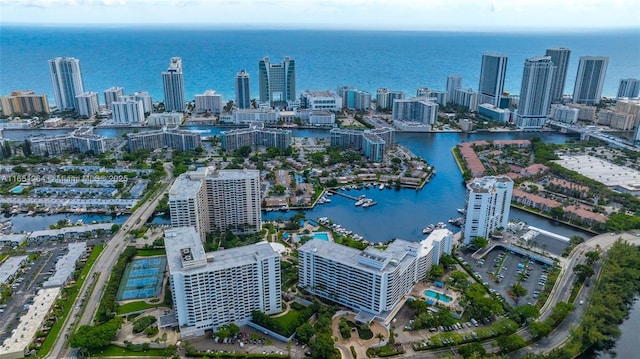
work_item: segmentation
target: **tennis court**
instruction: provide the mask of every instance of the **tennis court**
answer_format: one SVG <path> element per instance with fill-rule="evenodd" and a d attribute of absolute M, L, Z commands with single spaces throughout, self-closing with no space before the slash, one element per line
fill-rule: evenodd
<path fill-rule="evenodd" d="M 166 257 L 162 256 L 158 257 L 152 257 L 135 259 L 133 262 L 128 264 L 119 287 L 117 296 L 117 300 L 122 301 L 138 299 L 144 299 L 158 297 L 161 292 L 164 274 L 166 269 Z"/>

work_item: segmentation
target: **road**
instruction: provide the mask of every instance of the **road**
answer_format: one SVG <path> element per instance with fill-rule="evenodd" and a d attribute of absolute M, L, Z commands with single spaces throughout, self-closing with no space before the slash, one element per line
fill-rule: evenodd
<path fill-rule="evenodd" d="M 65 347 L 69 336 L 72 332 L 75 326 L 91 324 L 96 312 L 112 267 L 114 266 L 119 256 L 125 248 L 129 231 L 140 227 L 145 224 L 168 189 L 173 181 L 173 164 L 165 163 L 164 168 L 167 175 L 161 182 L 161 186 L 154 195 L 139 207 L 127 220 L 116 234 L 112 238 L 94 264 L 81 288 L 69 314 L 65 320 L 58 337 L 48 357 L 52 359 L 74 355 L 67 355 Z M 80 303 L 87 303 L 84 309 Z M 75 320 L 81 315 L 80 320 Z"/>

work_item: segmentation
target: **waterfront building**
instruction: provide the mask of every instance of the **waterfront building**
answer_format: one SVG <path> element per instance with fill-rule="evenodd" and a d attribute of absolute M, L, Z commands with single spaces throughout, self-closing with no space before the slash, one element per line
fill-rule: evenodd
<path fill-rule="evenodd" d="M 448 100 L 448 95 L 447 91 L 435 90 L 427 88 L 418 88 L 416 92 L 416 97 L 424 97 L 435 98 L 437 103 L 440 105 L 444 106 L 447 104 Z"/>
<path fill-rule="evenodd" d="M 582 56 L 580 59 L 575 84 L 572 102 L 590 105 L 595 105 L 599 103 L 601 98 L 602 89 L 604 82 L 609 59 L 608 57 L 588 56 Z"/>
<path fill-rule="evenodd" d="M 392 117 L 394 121 L 407 121 L 418 122 L 427 125 L 434 125 L 437 121 L 438 105 L 435 101 L 436 99 L 432 97 L 417 97 L 415 98 L 394 100 L 393 104 Z"/>
<path fill-rule="evenodd" d="M 621 79 L 619 87 L 617 94 L 617 98 L 637 98 L 640 94 L 640 79 L 630 78 L 625 79 Z"/>
<path fill-rule="evenodd" d="M 296 89 L 295 60 L 287 56 L 282 63 L 271 63 L 269 58 L 265 57 L 259 61 L 259 77 L 260 101 L 269 103 L 273 107 L 286 107 L 288 102 L 292 102 L 297 100 Z"/>
<path fill-rule="evenodd" d="M 231 119 L 233 124 L 248 124 L 256 122 L 261 122 L 267 124 L 277 124 L 280 119 L 280 111 L 270 109 L 260 108 L 258 109 L 239 109 L 233 111 Z"/>
<path fill-rule="evenodd" d="M 206 234 L 210 232 L 206 188 L 203 184 L 204 178 L 202 172 L 190 171 L 177 177 L 170 189 L 168 201 L 172 228 L 187 227 L 193 227 L 198 234 L 203 243 L 206 238 Z"/>
<path fill-rule="evenodd" d="M 59 117 L 52 117 L 54 118 L 50 118 L 44 121 L 44 127 L 47 128 L 52 128 L 61 127 L 63 124 L 63 119 Z"/>
<path fill-rule="evenodd" d="M 251 319 L 252 311 L 259 310 L 269 315 L 281 312 L 282 298 L 281 287 L 280 256 L 267 241 L 245 246 L 206 253 L 198 235 L 193 227 L 185 227 L 165 230 L 165 243 L 172 296 L 181 337 L 188 338 L 204 335 L 206 330 L 215 330 L 223 325 L 229 324 L 244 325 Z"/>
<path fill-rule="evenodd" d="M 490 52 L 485 52 L 482 57 L 481 71 L 478 92 L 478 104 L 489 103 L 497 107 L 500 107 L 500 98 L 503 95 L 507 64 L 507 55 Z"/>
<path fill-rule="evenodd" d="M 342 106 L 350 110 L 363 111 L 367 110 L 371 108 L 371 95 L 368 91 L 358 90 L 356 87 L 342 86 L 338 88 L 338 95 L 342 97 Z"/>
<path fill-rule="evenodd" d="M 196 113 L 202 113 L 221 114 L 223 107 L 223 102 L 222 95 L 218 94 L 213 90 L 207 90 L 202 94 L 195 94 L 195 109 Z"/>
<path fill-rule="evenodd" d="M 556 48 L 550 48 L 546 50 L 545 56 L 550 56 L 555 69 L 552 76 L 551 99 L 551 103 L 561 103 L 563 98 L 563 94 L 565 86 L 567 72 L 571 50 L 567 48 L 560 47 Z"/>
<path fill-rule="evenodd" d="M 113 102 L 120 101 L 120 97 L 124 96 L 124 89 L 121 87 L 111 87 L 103 92 L 105 103 L 107 109 L 111 109 L 111 105 Z"/>
<path fill-rule="evenodd" d="M 109 139 L 105 137 L 97 135 L 93 133 L 93 127 L 89 126 L 83 126 L 73 131 L 69 136 L 70 144 L 70 148 L 81 153 L 85 153 L 90 152 L 96 155 L 104 153 L 108 151 L 110 147 L 108 143 Z"/>
<path fill-rule="evenodd" d="M 301 108 L 306 109 L 317 110 L 332 111 L 336 112 L 341 110 L 343 106 L 342 97 L 330 91 L 320 91 L 306 90 L 302 92 L 300 99 L 300 104 Z"/>
<path fill-rule="evenodd" d="M 89 126 L 85 126 L 77 129 L 72 132 L 66 134 L 53 136 L 31 137 L 27 139 L 30 145 L 32 154 L 39 156 L 57 156 L 73 150 L 83 153 L 91 151 L 95 154 L 100 154 L 108 151 L 111 146 L 108 138 L 93 134 L 93 128 Z"/>
<path fill-rule="evenodd" d="M 143 105 L 143 110 L 145 114 L 151 114 L 153 111 L 153 104 L 152 99 L 148 92 L 142 91 L 138 92 L 135 92 L 131 95 L 129 96 L 133 96 L 133 99 L 138 101 L 142 101 Z"/>
<path fill-rule="evenodd" d="M 545 124 L 549 110 L 551 94 L 553 75 L 555 68 L 550 56 L 540 56 L 527 59 L 525 61 L 517 114 L 515 121 L 517 127 L 521 129 L 530 130 L 540 130 Z"/>
<path fill-rule="evenodd" d="M 405 93 L 401 91 L 396 91 L 390 90 L 386 88 L 378 88 L 376 92 L 376 105 L 378 109 L 392 109 L 395 100 L 400 100 L 405 98 Z"/>
<path fill-rule="evenodd" d="M 475 178 L 467 184 L 465 220 L 463 235 L 464 235 L 464 244 L 469 244 L 474 237 L 482 237 L 489 238 L 492 232 L 500 228 L 506 228 L 508 223 L 510 206 L 513 189 L 513 182 L 509 177 L 503 176 L 489 176 L 487 177 Z"/>
<path fill-rule="evenodd" d="M 583 121 L 594 122 L 597 109 L 595 106 L 581 104 L 573 103 L 568 103 L 567 106 L 578 110 L 578 120 Z"/>
<path fill-rule="evenodd" d="M 362 152 L 365 157 L 375 162 L 381 162 L 386 151 L 394 145 L 395 138 L 394 129 L 382 127 L 370 130 L 360 130 L 335 128 L 330 131 L 330 140 L 331 146 L 336 146 L 344 148 L 351 148 Z"/>
<path fill-rule="evenodd" d="M 601 125 L 609 126 L 610 128 L 625 131 L 631 131 L 637 126 L 640 118 L 636 115 L 615 110 L 600 110 L 597 114 L 596 119 L 597 117 L 596 124 Z"/>
<path fill-rule="evenodd" d="M 143 124 L 145 120 L 144 111 L 144 106 L 142 101 L 128 99 L 126 100 L 120 100 L 112 101 L 110 107 L 112 114 L 114 124 L 119 125 L 138 125 Z"/>
<path fill-rule="evenodd" d="M 93 116 L 99 112 L 99 101 L 97 92 L 85 92 L 76 96 L 77 105 L 76 106 L 76 111 L 79 116 L 89 118 Z"/>
<path fill-rule="evenodd" d="M 127 138 L 128 148 L 131 153 L 140 150 L 153 150 L 165 147 L 171 148 L 184 151 L 193 151 L 202 145 L 200 133 L 195 131 L 181 130 L 178 127 L 172 128 L 163 127 L 163 129 L 147 131 L 139 133 L 131 133 L 127 134 Z"/>
<path fill-rule="evenodd" d="M 249 73 L 243 69 L 236 75 L 235 84 L 235 104 L 238 109 L 247 109 L 251 108 L 250 87 L 250 78 Z"/>
<path fill-rule="evenodd" d="M 300 120 L 312 126 L 323 127 L 336 127 L 335 119 L 335 115 L 333 112 L 325 111 L 317 111 L 305 109 L 297 109 L 294 116 L 300 118 Z"/>
<path fill-rule="evenodd" d="M 503 109 L 499 108 L 487 103 L 478 106 L 477 111 L 478 116 L 483 119 L 486 120 L 494 121 L 502 123 L 509 123 L 511 114 L 511 110 Z"/>
<path fill-rule="evenodd" d="M 20 116 L 25 115 L 46 114 L 50 113 L 47 96 L 45 94 L 37 95 L 31 90 L 25 91 L 12 91 L 10 96 L 6 96 L 0 97 L 0 115 L 7 116 L 17 115 Z"/>
<path fill-rule="evenodd" d="M 478 93 L 471 89 L 456 89 L 454 97 L 454 104 L 465 107 L 470 111 L 473 112 L 477 111 L 478 105 Z"/>
<path fill-rule="evenodd" d="M 77 106 L 76 97 L 84 92 L 82 77 L 80 67 L 79 60 L 71 57 L 58 57 L 48 61 L 54 96 L 58 110 L 65 111 L 75 111 Z"/>
<path fill-rule="evenodd" d="M 569 124 L 577 124 L 578 116 L 580 111 L 576 108 L 571 107 L 559 104 L 552 104 L 551 107 L 549 118 L 556 121 Z"/>
<path fill-rule="evenodd" d="M 180 57 L 172 57 L 170 60 L 170 64 L 167 71 L 162 72 L 164 95 L 164 112 L 183 112 L 185 109 L 185 100 L 184 79 L 183 74 L 182 61 Z"/>
<path fill-rule="evenodd" d="M 263 123 L 252 123 L 248 128 L 236 129 L 221 132 L 221 146 L 224 151 L 228 152 L 232 152 L 244 146 L 258 147 L 256 146 L 275 147 L 285 151 L 291 145 L 292 141 L 292 131 L 290 130 L 271 128 L 264 128 Z"/>
<path fill-rule="evenodd" d="M 462 79 L 461 75 L 457 74 L 454 75 L 451 75 L 447 76 L 447 87 L 446 85 L 447 98 L 446 96 L 447 103 L 453 103 L 455 98 L 455 91 L 462 88 Z"/>
<path fill-rule="evenodd" d="M 611 190 L 622 193 L 628 193 L 636 196 L 640 196 L 640 171 L 632 168 L 618 165 L 603 159 L 588 155 L 561 155 L 559 160 L 552 161 L 569 170 L 574 171 L 595 181 L 602 183 Z"/>
<path fill-rule="evenodd" d="M 461 119 L 463 118 L 459 119 L 458 124 L 460 128 L 463 132 L 469 132 L 473 130 L 473 121 L 470 119 Z"/>
<path fill-rule="evenodd" d="M 400 239 L 396 239 L 383 250 L 370 247 L 363 250 L 359 250 L 332 242 L 315 239 L 310 240 L 299 248 L 299 286 L 314 295 L 340 304 L 357 311 L 356 320 L 363 322 L 369 322 L 376 318 L 383 321 L 391 318 L 402 304 L 415 283 L 425 278 L 432 265 L 438 263 L 441 255 L 451 253 L 453 236 L 449 229 L 435 230 L 430 236 L 420 242 L 411 242 Z"/>
<path fill-rule="evenodd" d="M 184 118 L 184 114 L 180 112 L 167 112 L 163 113 L 154 113 L 150 114 L 147 118 L 147 122 L 148 126 L 155 127 L 165 127 L 172 128 L 178 126 L 182 124 Z"/>

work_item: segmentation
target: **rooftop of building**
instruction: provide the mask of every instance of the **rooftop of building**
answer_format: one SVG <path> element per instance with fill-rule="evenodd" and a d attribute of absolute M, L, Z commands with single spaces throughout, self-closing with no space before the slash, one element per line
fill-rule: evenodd
<path fill-rule="evenodd" d="M 97 230 L 110 230 L 114 224 L 110 223 L 99 223 L 97 224 L 92 224 L 77 226 L 67 227 L 56 229 L 34 231 L 28 236 L 31 238 L 37 238 L 43 236 L 53 236 L 64 235 L 70 233 L 79 233 L 92 231 Z"/>
<path fill-rule="evenodd" d="M 467 188 L 475 193 L 487 193 L 497 188 L 502 188 L 506 187 L 505 184 L 511 183 L 512 186 L 513 182 L 509 177 L 505 176 L 487 176 L 485 177 L 474 178 L 471 182 L 467 184 Z"/>
<path fill-rule="evenodd" d="M 305 90 L 303 91 L 302 92 L 302 96 L 321 97 L 331 97 L 335 98 L 340 96 L 336 94 L 329 90 Z"/>
<path fill-rule="evenodd" d="M 640 171 L 626 167 L 620 166 L 599 158 L 587 155 L 562 155 L 559 160 L 553 161 L 564 167 L 577 172 L 596 181 L 600 182 L 609 187 L 619 186 L 624 188 L 629 187 L 640 187 Z"/>
<path fill-rule="evenodd" d="M 68 252 L 57 261 L 55 272 L 48 280 L 43 283 L 43 288 L 62 287 L 70 276 L 75 271 L 76 263 L 85 252 L 86 250 L 86 242 L 68 243 Z"/>
<path fill-rule="evenodd" d="M 175 180 L 169 191 L 169 197 L 171 201 L 176 201 L 187 200 L 191 199 L 196 198 L 197 194 L 201 189 L 202 182 L 200 178 L 195 178 L 190 176 L 190 172 L 185 172 L 187 173 L 182 174 L 177 178 Z"/>
<path fill-rule="evenodd" d="M 25 241 L 28 237 L 28 235 L 26 234 L 22 234 L 13 233 L 9 234 L 4 234 L 0 235 L 0 242 L 15 242 L 19 244 L 20 244 Z"/>
<path fill-rule="evenodd" d="M 0 266 L 0 283 L 6 283 L 9 277 L 13 276 L 17 271 L 20 267 L 23 262 L 29 257 L 27 256 L 16 256 L 10 257 Z"/>
<path fill-rule="evenodd" d="M 200 237 L 194 227 L 180 227 L 165 230 L 165 244 L 169 269 L 170 273 L 196 273 L 206 271 L 214 271 L 222 269 L 237 267 L 253 263 L 260 259 L 272 257 L 279 257 L 279 255 L 267 241 L 235 248 L 219 250 L 214 252 L 205 253 Z"/>

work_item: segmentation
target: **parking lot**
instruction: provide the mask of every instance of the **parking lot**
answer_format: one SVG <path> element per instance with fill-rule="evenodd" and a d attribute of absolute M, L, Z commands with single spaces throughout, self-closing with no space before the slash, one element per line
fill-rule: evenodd
<path fill-rule="evenodd" d="M 508 304 L 513 306 L 527 304 L 535 305 L 538 299 L 538 293 L 542 291 L 546 282 L 551 267 L 545 264 L 516 253 L 496 248 L 487 254 L 484 259 L 476 260 L 471 257 L 471 253 L 461 255 L 464 261 L 466 261 L 475 271 L 474 275 L 479 276 L 481 282 L 491 288 L 498 294 L 505 298 Z M 519 299 L 517 303 L 511 296 L 507 294 L 511 286 L 518 282 L 527 290 L 527 294 Z"/>

